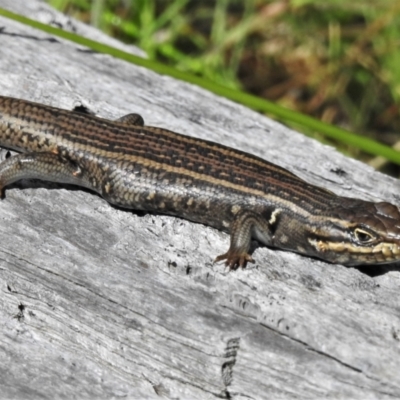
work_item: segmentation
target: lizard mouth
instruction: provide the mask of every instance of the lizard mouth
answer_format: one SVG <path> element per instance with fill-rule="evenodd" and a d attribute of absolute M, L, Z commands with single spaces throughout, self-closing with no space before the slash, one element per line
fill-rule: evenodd
<path fill-rule="evenodd" d="M 341 241 L 335 242 L 314 239 L 310 239 L 309 242 L 317 252 L 317 256 L 325 260 L 346 265 L 377 264 L 392 263 L 390 262 L 400 261 L 400 245 L 393 242 L 381 242 L 375 245 L 363 246 L 357 246 L 353 243 Z"/>

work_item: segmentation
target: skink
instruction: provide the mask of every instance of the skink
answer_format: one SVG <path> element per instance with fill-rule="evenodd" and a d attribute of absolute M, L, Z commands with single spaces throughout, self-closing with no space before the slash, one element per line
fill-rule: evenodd
<path fill-rule="evenodd" d="M 0 189 L 2 194 L 6 186 L 18 180 L 31 178 L 83 186 L 96 192 L 109 202 L 121 207 L 173 215 L 211 226 L 230 233 L 230 246 L 227 252 L 217 257 L 215 261 L 223 260 L 231 268 L 242 267 L 252 259 L 249 253 L 252 237 L 268 246 L 296 252 L 328 261 L 348 265 L 389 263 L 400 260 L 400 213 L 397 206 L 384 202 L 375 203 L 336 195 L 330 191 L 310 184 L 283 168 L 250 154 L 212 142 L 183 135 L 158 127 L 146 126 L 138 114 L 130 114 L 115 121 L 106 120 L 92 115 L 65 110 L 14 98 L 0 96 L 0 145 L 23 153 L 8 158 L 0 164 Z"/>

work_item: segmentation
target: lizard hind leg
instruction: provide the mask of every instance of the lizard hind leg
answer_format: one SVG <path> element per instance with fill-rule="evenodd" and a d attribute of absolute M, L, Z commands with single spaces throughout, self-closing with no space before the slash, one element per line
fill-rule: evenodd
<path fill-rule="evenodd" d="M 0 189 L 1 197 L 4 198 L 4 188 L 13 183 L 22 179 L 37 179 L 59 183 L 75 184 L 79 186 L 83 186 L 88 188 L 92 188 L 88 177 L 80 166 L 72 160 L 69 160 L 58 154 L 50 152 L 33 152 L 31 153 L 22 153 L 8 158 L 0 164 Z"/>

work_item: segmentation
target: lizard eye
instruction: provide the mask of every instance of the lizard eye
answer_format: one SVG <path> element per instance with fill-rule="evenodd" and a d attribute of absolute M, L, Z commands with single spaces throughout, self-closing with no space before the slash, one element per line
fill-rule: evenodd
<path fill-rule="evenodd" d="M 371 233 L 363 229 L 359 228 L 355 228 L 353 232 L 354 236 L 355 239 L 359 242 L 363 244 L 367 243 L 371 241 L 375 238 Z"/>

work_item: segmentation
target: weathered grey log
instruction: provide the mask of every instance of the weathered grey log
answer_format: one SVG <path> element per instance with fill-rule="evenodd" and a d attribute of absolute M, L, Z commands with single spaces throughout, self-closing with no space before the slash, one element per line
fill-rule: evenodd
<path fill-rule="evenodd" d="M 0 398 L 199 398 L 271 399 L 280 398 L 400 398 L 400 341 L 399 266 L 358 269 L 329 264 L 291 253 L 260 247 L 253 253 L 257 263 L 230 273 L 221 265 L 212 265 L 213 258 L 227 249 L 229 236 L 208 227 L 171 217 L 137 213 L 116 209 L 97 196 L 86 191 L 68 188 L 55 188 L 47 183 L 26 182 L 8 190 L 0 208 Z M 92 51 L 0 17 L 0 94 L 33 100 L 68 109 L 82 104 L 101 116 L 114 119 L 129 112 L 140 112 L 148 125 L 157 125 L 183 133 L 216 141 L 254 153 L 285 167 L 312 183 L 324 186 L 342 195 L 400 203 L 398 181 L 374 172 L 369 168 L 252 111 L 198 88 Z M 98 40 L 115 42 L 94 30 L 55 12 L 39 1 L 0 0 L 0 6 L 48 22 L 56 23 Z"/>

